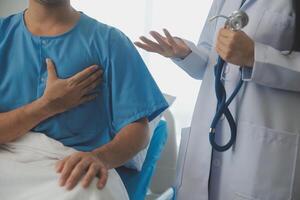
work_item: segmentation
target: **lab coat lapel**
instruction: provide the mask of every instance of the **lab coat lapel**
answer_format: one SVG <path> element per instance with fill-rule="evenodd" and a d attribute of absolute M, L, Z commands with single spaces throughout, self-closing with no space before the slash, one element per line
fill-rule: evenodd
<path fill-rule="evenodd" d="M 257 0 L 246 0 L 244 4 L 243 3 L 242 7 L 240 7 L 241 10 L 245 10 L 252 4 Z M 240 6 L 242 2 L 242 0 L 238 0 L 240 1 Z"/>

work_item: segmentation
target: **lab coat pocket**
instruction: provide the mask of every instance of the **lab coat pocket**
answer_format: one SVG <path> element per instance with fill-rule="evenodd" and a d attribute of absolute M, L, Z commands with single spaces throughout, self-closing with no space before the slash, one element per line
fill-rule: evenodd
<path fill-rule="evenodd" d="M 257 23 L 258 23 L 258 26 L 254 37 L 255 41 L 261 43 L 272 46 L 273 47 L 279 50 L 290 50 L 292 46 L 292 42 L 294 42 L 290 39 L 293 38 L 294 28 L 293 30 L 294 24 L 294 16 L 293 16 L 288 13 L 280 13 L 268 10 L 266 10 L 262 16 Z"/>
<path fill-rule="evenodd" d="M 296 166 L 296 162 L 298 154 L 299 140 L 299 134 L 276 130 L 245 122 L 239 123 L 238 132 L 238 138 L 235 155 L 235 165 L 236 176 L 233 177 L 232 186 L 233 191 L 246 197 L 253 197 L 249 199 L 262 200 L 288 200 L 292 198 L 292 193 Z"/>
<path fill-rule="evenodd" d="M 175 187 L 177 191 L 179 190 L 182 184 L 183 173 L 185 160 L 186 158 L 188 145 L 190 137 L 190 128 L 185 128 L 183 129 L 182 129 L 180 145 L 179 153 L 177 163 L 177 167 L 176 172 L 177 176 L 176 178 Z"/>
<path fill-rule="evenodd" d="M 239 193 L 235 193 L 234 199 L 232 200 L 259 200 L 254 198 L 253 197 L 247 196 L 243 194 Z"/>

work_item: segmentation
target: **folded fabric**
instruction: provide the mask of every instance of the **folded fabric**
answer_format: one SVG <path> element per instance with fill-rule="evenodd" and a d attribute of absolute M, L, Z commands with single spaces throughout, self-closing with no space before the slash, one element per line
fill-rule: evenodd
<path fill-rule="evenodd" d="M 98 190 L 96 186 L 97 178 L 94 179 L 89 188 L 83 189 L 79 183 L 72 191 L 68 191 L 64 188 L 58 185 L 59 175 L 55 171 L 55 165 L 57 161 L 76 152 L 74 149 L 64 146 L 60 143 L 48 137 L 41 133 L 36 133 L 30 132 L 23 137 L 16 141 L 5 145 L 0 145 L 0 200 L 41 200 L 39 199 L 47 200 L 109 200 L 127 200 L 129 199 L 125 188 L 119 176 L 115 170 L 110 170 L 107 184 L 104 189 Z"/>

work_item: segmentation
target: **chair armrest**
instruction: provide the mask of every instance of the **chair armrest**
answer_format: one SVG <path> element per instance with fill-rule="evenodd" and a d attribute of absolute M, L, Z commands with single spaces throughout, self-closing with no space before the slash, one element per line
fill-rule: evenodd
<path fill-rule="evenodd" d="M 167 190 L 162 194 L 158 197 L 157 196 L 156 200 L 172 200 L 174 197 L 174 193 L 175 195 L 174 190 L 173 188 L 170 188 Z"/>

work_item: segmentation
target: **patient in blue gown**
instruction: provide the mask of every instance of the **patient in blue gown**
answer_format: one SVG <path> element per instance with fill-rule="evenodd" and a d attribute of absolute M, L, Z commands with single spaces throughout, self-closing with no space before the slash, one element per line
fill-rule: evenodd
<path fill-rule="evenodd" d="M 29 104 L 43 97 L 46 88 L 49 75 L 47 68 L 46 59 L 51 59 L 55 65 L 56 72 L 59 79 L 67 79 L 76 75 L 91 65 L 97 65 L 103 70 L 103 81 L 92 91 L 98 94 L 97 98 L 67 111 L 52 116 L 33 127 L 31 131 L 47 134 L 45 135 L 79 151 L 81 153 L 69 157 L 59 162 L 57 171 L 64 177 L 61 185 L 65 185 L 68 177 L 72 177 L 72 172 L 81 161 L 87 158 L 99 159 L 107 169 L 118 167 L 125 161 L 121 157 L 124 152 L 128 151 L 127 155 L 134 156 L 137 152 L 130 150 L 137 145 L 121 140 L 129 137 L 130 133 L 136 132 L 141 125 L 136 123 L 142 121 L 146 124 L 157 116 L 169 106 L 165 100 L 139 54 L 132 43 L 122 32 L 115 28 L 99 22 L 80 12 L 75 11 L 78 19 L 72 28 L 63 33 L 55 35 L 35 35 L 28 26 L 31 14 L 36 11 L 30 7 L 45 7 L 42 9 L 51 9 L 49 2 L 36 0 L 31 0 L 28 9 L 23 12 L 0 20 L 0 97 L 0 114 L 12 111 Z M 71 167 L 66 168 L 73 158 L 79 162 L 72 163 Z M 59 0 L 68 6 L 71 3 L 67 0 Z M 126 148 L 119 148 L 117 144 L 121 146 L 127 144 Z M 57 3 L 53 1 L 52 8 Z M 144 129 L 142 129 L 140 134 L 144 134 Z M 83 170 L 88 171 L 88 166 Z M 139 138 L 138 133 L 134 137 Z M 79 182 L 73 180 L 70 182 Z"/>

